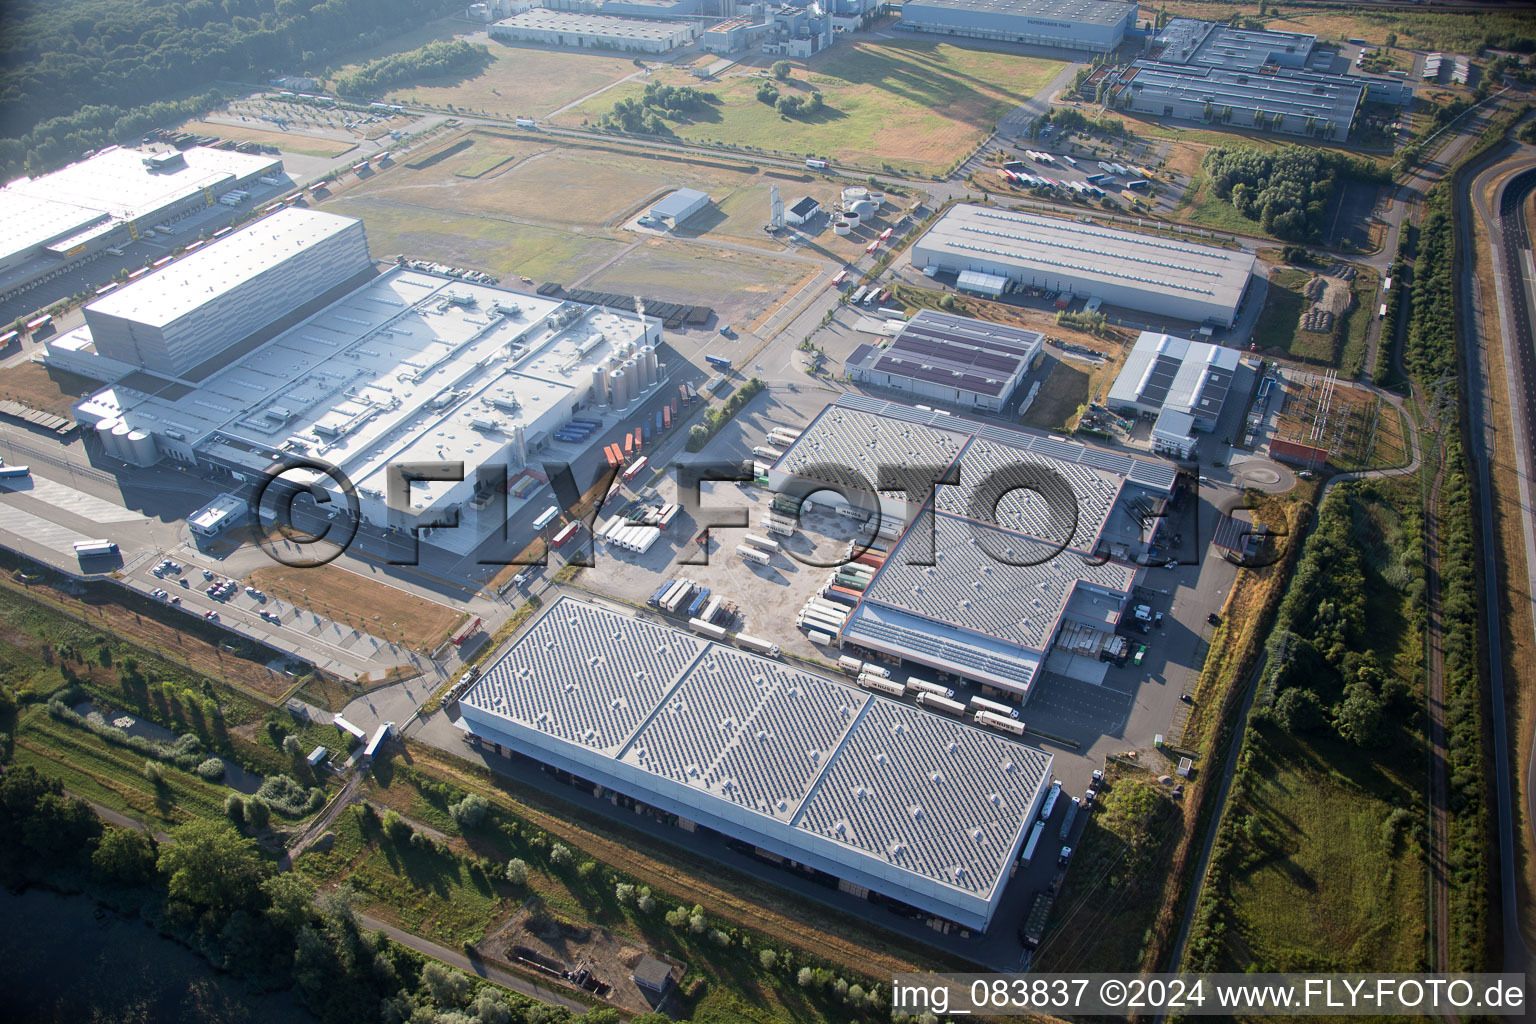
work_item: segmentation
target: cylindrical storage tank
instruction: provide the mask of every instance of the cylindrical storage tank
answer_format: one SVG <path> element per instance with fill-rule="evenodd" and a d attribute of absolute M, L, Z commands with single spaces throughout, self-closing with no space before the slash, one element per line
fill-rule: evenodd
<path fill-rule="evenodd" d="M 595 367 L 591 372 L 592 390 L 592 402 L 596 405 L 603 406 L 608 404 L 608 376 L 601 367 Z"/>
<path fill-rule="evenodd" d="M 860 222 L 861 218 L 858 213 L 848 212 L 843 215 L 843 221 L 850 227 L 856 227 Z"/>
<path fill-rule="evenodd" d="M 626 378 L 626 395 L 631 402 L 639 398 L 645 389 L 644 386 L 643 373 L 638 367 L 634 359 L 629 357 L 625 362 L 622 368 Z"/>
<path fill-rule="evenodd" d="M 867 201 L 873 204 L 877 210 L 884 205 L 887 196 L 882 192 L 872 192 L 867 193 Z"/>
<path fill-rule="evenodd" d="M 852 204 L 849 210 L 850 215 L 856 215 L 862 220 L 872 217 L 877 208 L 875 204 L 867 200 L 861 200 Z"/>
<path fill-rule="evenodd" d="M 834 235 L 845 236 L 850 235 L 852 231 L 852 225 L 846 221 L 839 221 L 834 224 Z"/>
<path fill-rule="evenodd" d="M 104 453 L 116 458 L 121 458 L 120 449 L 117 445 L 112 431 L 122 422 L 115 418 L 110 417 L 100 421 L 96 427 L 96 435 L 102 446 Z"/>
<path fill-rule="evenodd" d="M 865 199 L 868 195 L 868 191 L 865 187 L 859 186 L 851 186 L 843 189 L 841 195 L 843 204 L 846 206 L 854 202 Z"/>
<path fill-rule="evenodd" d="M 647 390 L 656 384 L 656 361 L 654 347 L 647 345 L 640 348 L 637 361 L 642 373 Z"/>
<path fill-rule="evenodd" d="M 159 454 L 152 435 L 148 432 L 141 430 L 133 430 L 127 434 L 124 461 L 130 462 L 136 465 L 145 467 L 154 465 L 159 460 Z"/>
<path fill-rule="evenodd" d="M 613 409 L 622 409 L 628 405 L 628 397 L 626 376 L 624 370 L 620 369 L 609 374 L 610 390 L 610 402 Z"/>
<path fill-rule="evenodd" d="M 110 452 L 113 456 L 124 461 L 130 461 L 130 454 L 127 439 L 132 430 L 126 422 L 118 421 L 114 426 L 110 436 L 111 440 Z"/>

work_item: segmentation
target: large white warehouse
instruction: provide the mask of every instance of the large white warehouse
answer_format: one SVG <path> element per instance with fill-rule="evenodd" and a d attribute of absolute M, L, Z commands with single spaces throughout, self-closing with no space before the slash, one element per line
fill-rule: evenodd
<path fill-rule="evenodd" d="M 850 378 L 862 384 L 908 392 L 916 396 L 985 411 L 1001 411 L 1043 348 L 1042 333 L 931 310 L 920 310 L 886 346 L 860 345 L 845 364 Z"/>
<path fill-rule="evenodd" d="M 259 178 L 283 175 L 280 158 L 198 147 L 179 152 L 153 154 L 112 146 L 93 156 L 46 175 L 14 180 L 0 189 L 0 297 L 4 297 L 111 246 L 128 244 L 144 229 L 170 222 L 211 205 L 228 191 L 252 186 Z"/>
<path fill-rule="evenodd" d="M 513 479 L 543 450 L 567 462 L 581 449 L 565 447 L 555 435 L 575 415 L 616 423 L 665 379 L 655 348 L 663 339 L 659 321 L 397 267 L 380 274 L 369 264 L 360 283 L 354 276 L 305 304 L 251 301 L 276 318 L 211 361 L 216 364 L 195 379 L 176 378 L 96 352 L 93 321 L 48 342 L 49 362 L 112 382 L 76 405 L 76 419 L 94 427 L 106 455 L 141 466 L 170 458 L 232 483 L 256 479 L 278 454 L 317 458 L 340 469 L 356 487 L 362 518 L 378 527 L 407 527 L 458 511 L 461 528 L 434 531 L 434 545 L 465 552 L 503 523 L 507 510 L 477 488 L 477 470 L 501 468 Z M 414 484 L 407 505 L 391 506 L 387 497 L 391 465 L 462 462 L 465 480 Z M 284 211 L 218 241 L 195 255 L 266 267 L 266 256 L 241 238 L 294 211 Z M 314 269 L 315 252 L 331 236 L 319 235 L 270 267 L 274 289 Z M 143 285 L 155 300 L 157 282 L 174 265 L 114 294 L 130 296 Z M 308 213 L 340 225 L 344 237 L 362 225 L 351 218 Z M 185 279 L 170 273 L 167 288 L 180 295 Z"/>
<path fill-rule="evenodd" d="M 490 27 L 489 36 L 504 41 L 537 43 L 555 46 L 602 49 L 660 54 L 687 44 L 695 38 L 697 30 L 693 24 L 685 21 L 663 21 L 535 8 L 498 22 Z"/>
<path fill-rule="evenodd" d="M 998 40 L 1090 52 L 1107 52 L 1117 49 L 1135 23 L 1137 4 L 1102 0 L 909 0 L 899 7 L 902 28 L 961 37 Z"/>
<path fill-rule="evenodd" d="M 90 303 L 83 311 L 98 355 L 171 377 L 201 378 L 203 364 L 220 360 L 227 350 L 292 311 L 371 268 L 363 222 L 350 218 L 298 208 L 287 208 Z"/>
<path fill-rule="evenodd" d="M 1024 841 L 1050 782 L 1052 755 L 1014 740 L 761 657 L 578 600 L 561 596 L 460 699 L 460 727 L 503 751 L 532 758 L 609 792 L 615 803 L 653 807 L 688 828 L 700 825 L 833 877 L 842 891 L 894 900 L 969 928 L 984 930 L 991 924 Z"/>
<path fill-rule="evenodd" d="M 1255 261 L 1254 254 L 1040 215 L 1014 212 L 960 203 L 947 211 L 911 249 L 912 265 L 957 273 L 976 271 L 1006 279 L 1013 285 L 1068 292 L 1081 298 L 1097 298 L 1110 305 L 1223 328 L 1232 327 L 1247 292 Z"/>

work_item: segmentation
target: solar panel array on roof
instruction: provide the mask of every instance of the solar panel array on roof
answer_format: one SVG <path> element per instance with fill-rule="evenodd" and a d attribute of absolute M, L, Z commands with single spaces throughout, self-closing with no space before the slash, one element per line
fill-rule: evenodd
<path fill-rule="evenodd" d="M 462 723 L 467 729 L 747 841 L 977 928 L 986 926 L 1007 882 L 1008 868 L 1050 778 L 1051 755 L 1005 737 L 779 663 L 569 597 L 560 597 L 461 698 Z"/>

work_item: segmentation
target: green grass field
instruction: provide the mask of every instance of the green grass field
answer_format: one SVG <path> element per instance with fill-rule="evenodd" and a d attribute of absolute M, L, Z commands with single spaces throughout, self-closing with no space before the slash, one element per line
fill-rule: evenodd
<path fill-rule="evenodd" d="M 1243 825 L 1244 862 L 1231 873 L 1231 890 L 1223 895 L 1235 917 L 1217 970 L 1302 971 L 1409 971 L 1425 969 L 1426 878 L 1422 844 L 1424 772 L 1422 722 L 1409 717 L 1388 727 L 1382 745 L 1364 748 L 1343 742 L 1329 725 L 1294 737 L 1275 724 L 1256 720 L 1247 735 L 1243 757 L 1250 762 L 1246 796 L 1226 811 Z M 1409 592 L 1413 577 L 1408 539 L 1417 531 L 1418 480 L 1373 480 L 1366 489 L 1349 492 L 1353 540 L 1365 559 L 1365 614 L 1375 659 L 1412 700 L 1422 704 L 1422 640 L 1415 623 Z M 1387 824 L 1394 812 L 1403 821 Z"/>
<path fill-rule="evenodd" d="M 405 254 L 409 256 L 484 269 L 497 275 L 518 274 L 538 281 L 553 280 L 568 282 L 585 270 L 620 252 L 624 243 L 602 237 L 580 235 L 516 223 L 471 212 L 459 213 L 431 206 L 417 206 L 385 198 L 357 194 L 324 203 L 324 210 L 361 217 L 367 225 L 372 250 L 379 255 Z"/>
<path fill-rule="evenodd" d="M 788 119 L 754 97 L 760 76 L 743 72 L 700 86 L 718 96 L 721 103 L 698 114 L 693 122 L 673 124 L 676 135 L 691 141 L 710 141 L 796 155 L 815 154 L 843 163 L 923 174 L 943 173 L 991 131 L 997 119 L 1047 85 L 1063 67 L 1062 63 L 921 40 L 870 40 L 833 47 L 795 67 L 791 81 L 777 84 L 782 93 L 808 94 L 813 88 L 822 91 L 825 110 L 807 119 Z M 596 122 L 618 99 L 639 96 L 645 84 L 637 80 L 596 96 L 556 118 L 567 123 Z M 673 85 L 701 85 L 684 71 L 661 71 L 648 78 Z"/>
<path fill-rule="evenodd" d="M 1355 304 L 1348 316 L 1345 337 L 1339 360 L 1341 373 L 1348 378 L 1357 378 L 1362 371 L 1366 349 L 1367 335 L 1381 303 L 1380 276 L 1375 269 L 1361 265 L 1351 285 Z"/>
<path fill-rule="evenodd" d="M 1333 334 L 1301 331 L 1300 317 L 1309 304 L 1301 290 L 1313 276 L 1307 271 L 1282 266 L 1271 272 L 1264 310 L 1255 325 L 1252 342 L 1262 350 L 1282 353 L 1293 358 L 1329 363 L 1333 361 Z"/>
<path fill-rule="evenodd" d="M 162 829 L 196 817 L 218 818 L 223 816 L 223 804 L 231 789 L 210 783 L 170 765 L 163 765 L 163 785 L 156 787 L 144 776 L 145 755 L 107 743 L 89 732 L 52 718 L 42 706 L 34 706 L 19 718 L 14 763 L 34 766 L 40 773 L 60 779 L 67 789 L 84 798 L 144 820 Z"/>
<path fill-rule="evenodd" d="M 505 909 L 508 897 L 520 895 L 521 891 L 491 880 L 460 857 L 441 854 L 431 847 L 392 843 L 377 836 L 364 836 L 355 813 L 349 810 L 337 817 L 332 828 L 337 840 L 327 852 L 306 852 L 295 866 L 319 883 L 344 877 L 359 895 L 363 909 L 423 937 L 457 948 L 463 943 L 480 941 L 495 916 Z"/>
<path fill-rule="evenodd" d="M 607 54 L 595 54 L 512 46 L 490 40 L 491 63 L 470 77 L 426 78 L 387 93 L 388 102 L 422 104 L 510 117 L 521 116 L 542 117 L 638 70 L 628 58 Z M 442 21 L 399 39 L 379 52 L 369 52 L 366 60 L 405 51 L 432 41 L 465 34 L 463 22 Z M 335 77 L 350 73 L 367 60 L 338 69 Z"/>

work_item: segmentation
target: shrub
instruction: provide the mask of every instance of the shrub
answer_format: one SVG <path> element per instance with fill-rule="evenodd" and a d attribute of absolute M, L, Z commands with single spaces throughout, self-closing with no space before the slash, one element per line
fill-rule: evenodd
<path fill-rule="evenodd" d="M 641 912 L 648 913 L 653 912 L 656 906 L 656 902 L 649 887 L 642 886 L 638 891 L 636 899 L 636 906 Z"/>
<path fill-rule="evenodd" d="M 808 967 L 801 967 L 797 973 L 796 980 L 799 987 L 808 989 L 814 984 L 815 978 L 812 968 Z"/>
<path fill-rule="evenodd" d="M 234 793 L 227 798 L 224 804 L 224 810 L 227 817 L 238 826 L 243 824 L 245 820 L 246 802 L 240 794 Z"/>
<path fill-rule="evenodd" d="M 549 859 L 552 865 L 559 867 L 569 866 L 574 861 L 574 856 L 570 848 L 563 843 L 555 842 L 550 850 Z"/>
<path fill-rule="evenodd" d="M 719 929 L 713 929 L 708 932 L 708 937 L 712 943 L 721 948 L 728 948 L 731 944 L 731 938 L 727 933 Z"/>
<path fill-rule="evenodd" d="M 269 825 L 271 812 L 268 804 L 258 796 L 254 796 L 246 800 L 244 810 L 246 822 L 257 830 L 264 829 Z"/>
<path fill-rule="evenodd" d="M 317 810 L 324 804 L 324 791 L 317 786 L 308 790 L 290 776 L 281 774 L 267 777 L 256 795 L 285 817 L 296 818 Z"/>
<path fill-rule="evenodd" d="M 781 81 L 787 80 L 791 77 L 792 69 L 790 62 L 781 60 L 774 63 L 771 67 L 771 71 L 774 77 Z"/>
<path fill-rule="evenodd" d="M 506 866 L 505 876 L 507 881 L 513 884 L 521 886 L 526 884 L 528 875 L 528 866 L 524 860 L 514 857 L 509 860 Z"/>
<path fill-rule="evenodd" d="M 771 970 L 776 967 L 778 960 L 778 955 L 776 951 L 770 948 L 766 948 L 759 951 L 758 959 L 761 966 L 764 970 Z"/>
<path fill-rule="evenodd" d="M 634 885 L 627 883 L 621 883 L 616 886 L 615 893 L 616 901 L 623 906 L 629 906 L 634 904 L 636 894 Z"/>
<path fill-rule="evenodd" d="M 470 794 L 457 803 L 450 805 L 449 810 L 450 814 L 461 829 L 471 830 L 479 828 L 484 822 L 489 812 L 489 803 L 482 797 L 477 794 Z"/>
<path fill-rule="evenodd" d="M 222 779 L 225 773 L 225 764 L 220 758 L 210 757 L 197 766 L 195 771 L 198 776 L 208 781 L 213 782 Z"/>
<path fill-rule="evenodd" d="M 158 788 L 164 784 L 163 770 L 160 764 L 153 760 L 146 760 L 143 767 L 143 773 L 146 779 Z"/>

